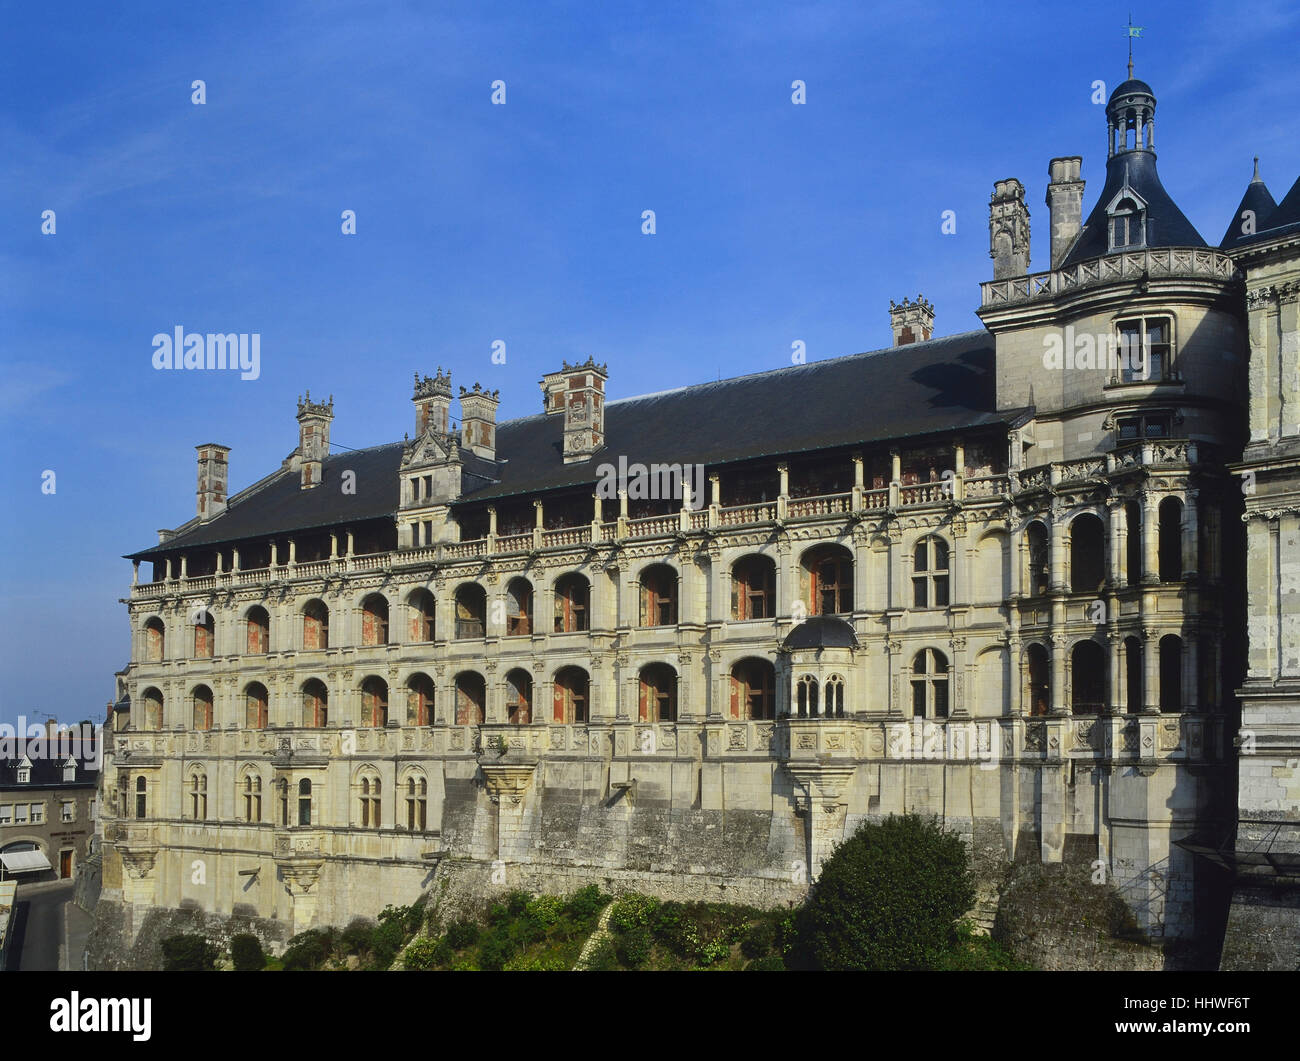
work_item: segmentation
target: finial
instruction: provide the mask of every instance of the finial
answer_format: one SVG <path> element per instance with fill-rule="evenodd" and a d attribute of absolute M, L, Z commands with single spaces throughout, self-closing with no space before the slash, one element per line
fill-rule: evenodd
<path fill-rule="evenodd" d="M 1259 156 L 1254 156 L 1254 170 L 1252 182 L 1259 182 L 1261 179 L 1259 173 L 1258 162 L 1259 164 Z"/>

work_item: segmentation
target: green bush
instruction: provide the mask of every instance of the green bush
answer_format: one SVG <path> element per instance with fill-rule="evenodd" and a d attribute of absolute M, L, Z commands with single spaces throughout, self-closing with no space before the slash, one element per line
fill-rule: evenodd
<path fill-rule="evenodd" d="M 425 937 L 412 942 L 403 953 L 403 967 L 408 970 L 429 970 L 440 964 L 439 944 L 443 941 Z"/>
<path fill-rule="evenodd" d="M 340 935 L 341 944 L 347 954 L 359 954 L 370 949 L 373 932 L 376 926 L 374 922 L 360 917 L 353 920 L 345 927 Z"/>
<path fill-rule="evenodd" d="M 560 897 L 542 895 L 531 900 L 527 905 L 524 913 L 528 920 L 539 927 L 544 932 L 555 926 L 563 916 L 564 910 L 564 902 Z"/>
<path fill-rule="evenodd" d="M 619 970 L 619 961 L 613 939 L 605 938 L 598 943 L 588 959 L 586 967 L 588 971 L 605 972 Z"/>
<path fill-rule="evenodd" d="M 260 971 L 266 966 L 267 960 L 260 942 L 255 935 L 242 933 L 232 937 L 230 947 L 233 968 L 237 971 Z"/>
<path fill-rule="evenodd" d="M 577 922 L 584 923 L 594 920 L 607 903 L 608 897 L 602 893 L 597 885 L 591 884 L 586 886 L 569 896 L 565 904 L 565 912 Z"/>
<path fill-rule="evenodd" d="M 388 969 L 406 938 L 406 932 L 408 908 L 395 908 L 388 905 L 379 916 L 379 924 L 373 928 L 370 934 L 369 947 L 372 956 L 370 964 L 371 969 Z"/>
<path fill-rule="evenodd" d="M 219 953 L 217 948 L 208 942 L 203 935 L 178 935 L 162 939 L 161 944 L 165 971 L 213 971 L 216 967 L 216 960 Z"/>
<path fill-rule="evenodd" d="M 508 914 L 512 917 L 518 917 L 523 914 L 533 897 L 528 891 L 516 890 L 508 893 L 505 899 L 505 906 Z"/>
<path fill-rule="evenodd" d="M 817 967 L 830 970 L 909 970 L 937 968 L 950 946 L 955 923 L 974 901 L 964 842 L 956 835 L 944 832 L 935 820 L 913 815 L 891 816 L 881 823 L 867 822 L 837 848 L 823 866 L 814 891 L 800 915 L 800 938 L 807 958 Z"/>
<path fill-rule="evenodd" d="M 459 951 L 471 946 L 477 942 L 480 934 L 479 926 L 471 921 L 463 920 L 449 924 L 445 938 L 453 950 Z"/>
<path fill-rule="evenodd" d="M 515 954 L 517 949 L 515 944 L 506 933 L 499 928 L 481 938 L 478 950 L 478 964 L 481 969 L 487 971 L 500 971 Z"/>
<path fill-rule="evenodd" d="M 760 959 L 770 954 L 776 946 L 776 928 L 770 921 L 764 920 L 753 925 L 745 932 L 740 941 L 741 953 L 749 959 Z"/>
<path fill-rule="evenodd" d="M 297 935 L 290 939 L 282 959 L 284 971 L 306 971 L 319 969 L 331 954 L 335 940 L 334 929 L 311 929 Z"/>
<path fill-rule="evenodd" d="M 744 971 L 785 971 L 785 965 L 783 959 L 777 955 L 769 955 L 749 962 L 744 966 Z"/>
<path fill-rule="evenodd" d="M 623 966 L 633 969 L 639 968 L 649 959 L 651 947 L 651 937 L 647 927 L 642 925 L 623 931 L 617 938 L 615 944 L 616 955 Z"/>
<path fill-rule="evenodd" d="M 637 928 L 649 926 L 660 905 L 659 900 L 636 893 L 630 893 L 616 900 L 609 919 L 610 928 L 617 933 L 629 932 Z"/>

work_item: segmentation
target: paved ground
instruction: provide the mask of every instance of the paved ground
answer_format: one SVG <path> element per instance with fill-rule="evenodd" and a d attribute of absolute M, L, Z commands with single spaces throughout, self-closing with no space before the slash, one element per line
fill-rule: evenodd
<path fill-rule="evenodd" d="M 68 944 L 65 938 L 64 904 L 70 904 L 75 884 L 71 879 L 31 885 L 20 885 L 17 891 L 12 943 L 9 950 L 8 966 L 11 971 L 55 971 L 69 968 L 67 962 Z M 85 933 L 88 929 L 88 917 L 77 908 L 80 919 L 76 919 L 80 932 L 80 946 L 84 947 Z M 81 968 L 80 951 L 75 956 L 75 968 Z"/>

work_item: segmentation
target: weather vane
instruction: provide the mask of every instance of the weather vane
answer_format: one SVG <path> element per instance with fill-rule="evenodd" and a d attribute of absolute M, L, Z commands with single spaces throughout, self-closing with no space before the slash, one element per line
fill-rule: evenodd
<path fill-rule="evenodd" d="M 1144 27 L 1133 25 L 1130 11 L 1127 26 L 1128 48 L 1129 52 L 1128 59 L 1128 79 L 1132 80 L 1133 74 L 1133 65 L 1132 42 L 1133 38 L 1140 38 Z"/>

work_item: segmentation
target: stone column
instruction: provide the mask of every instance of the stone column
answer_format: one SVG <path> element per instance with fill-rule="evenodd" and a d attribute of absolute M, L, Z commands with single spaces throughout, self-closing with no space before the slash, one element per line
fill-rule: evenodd
<path fill-rule="evenodd" d="M 1068 591 L 1068 535 L 1063 513 L 1055 512 L 1051 515 L 1050 528 L 1049 585 L 1051 593 L 1063 593 Z"/>
<path fill-rule="evenodd" d="M 1184 516 L 1182 527 L 1182 575 L 1184 580 L 1196 579 L 1199 575 L 1199 547 L 1198 504 L 1199 490 L 1190 489 L 1185 493 Z"/>
<path fill-rule="evenodd" d="M 1149 714 L 1159 712 L 1160 685 L 1159 680 L 1159 630 L 1145 626 L 1142 631 L 1143 642 L 1144 688 L 1142 711 Z"/>
<path fill-rule="evenodd" d="M 1126 520 L 1123 501 L 1119 498 L 1113 497 L 1106 500 L 1109 541 L 1108 574 L 1110 587 L 1113 591 L 1126 585 L 1126 580 L 1123 561 L 1126 555 Z"/>
<path fill-rule="evenodd" d="M 1157 584 L 1159 579 L 1159 497 L 1154 491 L 1142 490 L 1142 517 L 1143 571 L 1142 580 L 1143 584 Z"/>
<path fill-rule="evenodd" d="M 1067 680 L 1068 668 L 1067 638 L 1064 634 L 1055 632 L 1059 625 L 1056 621 L 1056 606 L 1053 610 L 1053 631 L 1050 636 L 1051 654 L 1051 703 L 1049 711 L 1050 715 L 1064 715 L 1069 713 L 1069 701 Z"/>

